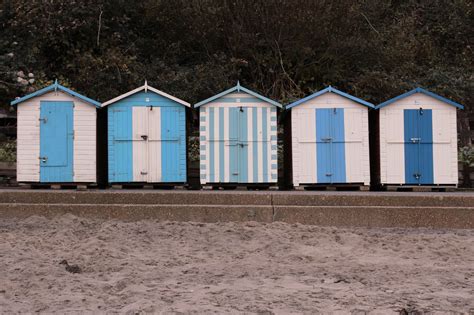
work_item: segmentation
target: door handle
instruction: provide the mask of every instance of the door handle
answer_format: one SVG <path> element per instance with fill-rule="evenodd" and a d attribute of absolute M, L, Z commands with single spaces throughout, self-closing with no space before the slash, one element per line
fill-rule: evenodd
<path fill-rule="evenodd" d="M 410 138 L 411 142 L 416 143 L 416 142 L 420 142 L 421 138 L 411 138 L 411 140 Z"/>
<path fill-rule="evenodd" d="M 40 118 L 37 120 L 44 122 L 42 123 L 47 123 L 48 120 L 47 117 L 43 117 L 45 118 Z"/>
<path fill-rule="evenodd" d="M 328 174 L 324 174 L 329 177 L 332 176 L 332 173 L 326 173 Z"/>
<path fill-rule="evenodd" d="M 140 174 L 142 175 L 146 175 L 149 173 L 147 172 L 141 171 Z"/>
<path fill-rule="evenodd" d="M 40 159 L 42 163 L 46 163 L 48 159 L 47 157 L 39 157 L 39 159 Z"/>
<path fill-rule="evenodd" d="M 148 136 L 146 135 L 142 135 L 141 138 L 146 141 L 148 138 Z"/>
<path fill-rule="evenodd" d="M 332 141 L 332 137 L 328 137 L 324 138 L 320 138 L 325 142 L 329 142 Z"/>
<path fill-rule="evenodd" d="M 414 174 L 413 174 L 416 179 L 417 179 L 421 178 L 421 174 L 417 173 L 416 173 Z"/>

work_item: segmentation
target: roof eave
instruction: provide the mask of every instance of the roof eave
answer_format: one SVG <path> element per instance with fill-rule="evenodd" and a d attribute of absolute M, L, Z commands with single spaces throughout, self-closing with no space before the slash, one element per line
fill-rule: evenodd
<path fill-rule="evenodd" d="M 397 96 L 382 103 L 378 105 L 375 109 L 379 109 L 387 106 L 390 105 L 395 102 L 417 93 L 421 93 L 429 96 L 446 103 L 460 109 L 464 109 L 464 106 L 460 104 L 432 92 L 424 89 L 420 87 L 417 87 L 417 88 Z"/>
<path fill-rule="evenodd" d="M 327 93 L 331 93 L 331 92 L 351 100 L 364 106 L 374 109 L 377 108 L 373 104 L 346 93 L 345 93 L 330 86 L 326 88 L 316 92 L 297 101 L 290 104 L 285 107 L 286 109 L 290 109 L 301 104 L 306 102 L 312 99 Z"/>

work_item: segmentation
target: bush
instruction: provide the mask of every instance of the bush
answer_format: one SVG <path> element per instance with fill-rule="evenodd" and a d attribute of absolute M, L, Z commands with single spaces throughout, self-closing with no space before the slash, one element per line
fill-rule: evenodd
<path fill-rule="evenodd" d="M 16 162 L 16 141 L 14 140 L 7 140 L 5 141 L 0 143 L 0 162 Z"/>

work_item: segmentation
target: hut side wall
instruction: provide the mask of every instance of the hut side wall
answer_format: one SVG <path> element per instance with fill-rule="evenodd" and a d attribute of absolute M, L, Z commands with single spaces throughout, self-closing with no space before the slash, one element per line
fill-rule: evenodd
<path fill-rule="evenodd" d="M 370 179 L 369 140 L 368 115 L 368 108 L 346 98 L 333 93 L 326 93 L 310 100 L 291 109 L 292 143 L 292 174 L 293 183 L 296 187 L 301 184 L 318 184 L 317 170 L 316 117 L 316 109 L 331 108 L 340 108 L 344 109 L 344 128 L 345 150 L 346 183 L 362 183 L 369 186 Z"/>
<path fill-rule="evenodd" d="M 382 184 L 406 184 L 405 175 L 404 140 L 404 109 L 432 109 L 433 135 L 433 160 L 434 184 L 458 184 L 457 143 L 457 124 L 456 122 L 457 112 L 456 108 L 441 101 L 421 93 L 416 93 L 393 103 L 385 107 L 380 108 L 380 172 Z"/>
<path fill-rule="evenodd" d="M 234 183 L 238 184 L 253 183 L 278 183 L 277 130 L 277 108 L 274 106 L 246 93 L 233 93 L 224 96 L 199 108 L 200 114 L 200 172 L 201 184 L 212 183 Z M 236 142 L 241 142 L 243 136 L 244 141 L 243 151 L 236 146 Z M 246 108 L 240 113 L 240 107 Z M 243 156 L 239 161 L 239 155 Z"/>
<path fill-rule="evenodd" d="M 78 99 L 60 91 L 50 92 L 28 100 L 18 105 L 18 126 L 17 149 L 17 181 L 22 182 L 40 182 L 40 167 L 39 163 L 40 149 L 40 101 L 70 101 L 74 103 L 73 119 L 74 127 L 74 151 L 73 166 L 74 174 L 73 178 L 74 182 L 96 182 L 96 123 L 97 115 L 95 107 Z"/>

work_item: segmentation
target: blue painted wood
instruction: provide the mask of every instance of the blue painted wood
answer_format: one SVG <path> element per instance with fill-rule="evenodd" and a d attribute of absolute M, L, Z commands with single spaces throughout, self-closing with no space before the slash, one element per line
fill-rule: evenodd
<path fill-rule="evenodd" d="M 209 166 L 209 178 L 210 182 L 216 182 L 216 178 L 215 169 L 215 152 L 216 148 L 215 137 L 215 108 L 211 107 L 210 107 L 208 113 L 209 111 Z"/>
<path fill-rule="evenodd" d="M 133 182 L 133 170 L 132 111 L 133 107 L 160 107 L 162 112 L 161 126 L 162 130 L 162 139 L 167 139 L 162 141 L 162 174 L 163 182 L 174 182 L 178 183 L 185 182 L 187 177 L 186 168 L 186 113 L 183 105 L 163 96 L 150 91 L 141 91 L 118 101 L 108 106 L 108 142 L 109 182 L 114 183 L 120 183 Z"/>
<path fill-rule="evenodd" d="M 108 107 L 108 126 L 109 148 L 109 182 L 133 182 L 133 152 L 132 129 L 132 107 L 113 105 Z"/>
<path fill-rule="evenodd" d="M 344 109 L 335 108 L 333 109 L 316 109 L 316 144 L 317 166 L 317 177 L 318 183 L 346 183 L 345 158 L 344 120 Z"/>
<path fill-rule="evenodd" d="M 239 107 L 239 146 L 238 150 L 239 168 L 239 183 L 248 183 L 248 148 L 249 144 L 248 137 L 248 120 L 247 116 L 249 112 L 249 108 L 243 107 Z"/>
<path fill-rule="evenodd" d="M 186 142 L 184 121 L 185 117 L 185 108 L 181 106 L 182 107 L 165 107 L 161 108 L 161 131 L 162 139 L 161 143 L 162 179 L 163 182 L 170 182 L 177 183 L 186 181 L 186 158 L 183 159 L 183 153 L 185 153 L 185 146 Z"/>
<path fill-rule="evenodd" d="M 40 108 L 40 182 L 46 183 L 55 182 L 73 182 L 73 102 L 65 101 L 41 101 Z"/>
<path fill-rule="evenodd" d="M 239 181 L 239 153 L 238 149 L 239 143 L 238 145 L 239 139 L 239 108 L 230 108 L 229 111 L 229 168 L 230 166 L 229 182 L 236 183 Z"/>
<path fill-rule="evenodd" d="M 269 159 L 268 152 L 268 147 L 269 143 L 268 138 L 268 130 L 267 132 L 268 125 L 267 120 L 268 122 L 268 108 L 263 108 L 262 113 L 262 137 L 263 141 L 262 146 L 262 161 L 263 161 L 262 165 L 263 171 L 262 169 L 263 177 L 263 182 L 268 182 L 269 177 L 268 168 Z M 254 156 L 254 159 L 259 158 L 256 156 Z"/>
<path fill-rule="evenodd" d="M 56 91 L 58 90 L 64 92 L 80 99 L 84 101 L 85 102 L 97 107 L 99 107 L 102 105 L 100 103 L 67 88 L 59 84 L 58 83 L 56 79 L 55 83 L 49 86 L 34 92 L 23 97 L 15 100 L 11 102 L 11 105 L 16 105 L 27 100 L 44 94 L 52 91 Z"/>
<path fill-rule="evenodd" d="M 405 143 L 404 147 L 405 155 L 405 182 L 408 184 L 434 184 L 433 157 L 433 145 L 432 122 L 432 110 L 420 109 L 413 110 L 404 110 L 404 137 Z"/>
<path fill-rule="evenodd" d="M 254 107 L 256 108 L 252 108 L 252 137 L 253 155 L 253 182 L 257 183 L 258 181 L 258 158 L 259 154 L 258 137 L 258 108 Z"/>
<path fill-rule="evenodd" d="M 224 155 L 225 147 L 224 135 L 224 131 L 226 127 L 224 124 L 224 113 L 225 109 L 221 107 L 220 109 L 219 107 L 219 176 L 220 182 L 224 182 L 225 176 L 225 159 Z"/>
<path fill-rule="evenodd" d="M 393 98 L 376 106 L 376 109 L 379 109 L 389 105 L 397 101 L 407 97 L 416 93 L 421 93 L 429 96 L 446 103 L 450 105 L 460 109 L 464 109 L 464 106 L 444 97 L 419 87 L 417 87 L 417 88 Z"/>

